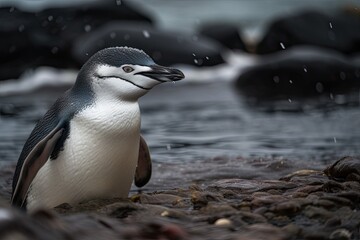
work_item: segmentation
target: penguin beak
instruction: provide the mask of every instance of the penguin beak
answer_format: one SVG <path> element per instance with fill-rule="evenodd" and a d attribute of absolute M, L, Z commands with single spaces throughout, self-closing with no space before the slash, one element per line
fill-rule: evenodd
<path fill-rule="evenodd" d="M 136 74 L 140 74 L 155 80 L 162 82 L 178 81 L 184 78 L 185 77 L 183 73 L 180 70 L 172 68 L 162 66 L 158 65 L 152 65 L 150 71 L 136 73 Z"/>

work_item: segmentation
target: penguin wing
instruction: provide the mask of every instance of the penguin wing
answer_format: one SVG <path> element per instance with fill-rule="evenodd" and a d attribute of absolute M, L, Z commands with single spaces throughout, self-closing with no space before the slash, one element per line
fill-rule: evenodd
<path fill-rule="evenodd" d="M 41 168 L 47 161 L 52 153 L 58 141 L 61 137 L 64 131 L 63 125 L 61 122 L 56 125 L 56 127 L 52 130 L 40 141 L 34 146 L 23 162 L 17 182 L 11 200 L 11 204 L 22 208 L 26 201 L 26 197 L 30 186 L 33 180 L 38 172 Z"/>
<path fill-rule="evenodd" d="M 143 137 L 141 136 L 140 135 L 140 140 L 139 153 L 138 162 L 135 174 L 135 185 L 138 187 L 142 187 L 149 182 L 152 172 L 152 166 L 150 154 L 149 149 Z"/>

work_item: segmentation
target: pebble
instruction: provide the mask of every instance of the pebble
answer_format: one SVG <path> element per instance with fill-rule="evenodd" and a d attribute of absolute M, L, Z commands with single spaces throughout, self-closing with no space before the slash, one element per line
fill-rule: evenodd
<path fill-rule="evenodd" d="M 214 225 L 224 227 L 228 227 L 232 225 L 232 221 L 228 219 L 224 218 L 219 218 L 221 219 L 216 220 L 214 224 Z"/>

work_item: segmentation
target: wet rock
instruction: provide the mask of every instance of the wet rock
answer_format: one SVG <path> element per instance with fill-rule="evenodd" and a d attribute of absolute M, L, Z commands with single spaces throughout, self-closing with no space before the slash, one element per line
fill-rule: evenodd
<path fill-rule="evenodd" d="M 277 204 L 271 208 L 270 209 L 270 210 L 279 214 L 288 215 L 294 214 L 301 210 L 301 204 L 293 200 L 294 201 L 290 201 L 282 202 Z"/>
<path fill-rule="evenodd" d="M 314 170 L 309 169 L 305 169 L 303 170 L 299 170 L 289 174 L 284 177 L 281 177 L 280 180 L 290 181 L 291 180 L 296 177 L 298 177 L 311 176 L 315 174 L 318 175 L 318 174 L 322 174 L 322 172 Z"/>
<path fill-rule="evenodd" d="M 116 218 L 125 218 L 132 214 L 136 211 L 139 211 L 144 209 L 143 207 L 133 203 L 129 202 L 117 202 L 105 206 L 98 210 L 97 212 L 102 214 L 108 216 Z"/>
<path fill-rule="evenodd" d="M 239 212 L 230 217 L 231 220 L 236 223 L 241 223 L 241 225 L 248 225 L 260 223 L 267 223 L 267 219 L 263 216 L 259 214 L 250 212 L 242 211 Z"/>
<path fill-rule="evenodd" d="M 73 55 L 81 65 L 87 61 L 89 57 L 99 50 L 107 47 L 122 46 L 135 47 L 143 50 L 148 54 L 158 63 L 162 65 L 186 64 L 199 67 L 204 66 L 211 66 L 225 63 L 221 55 L 222 47 L 209 39 L 194 37 L 183 33 L 175 32 L 167 32 L 156 29 L 149 25 L 137 23 L 112 22 L 77 39 L 73 49 Z"/>
<path fill-rule="evenodd" d="M 16 211 L 12 209 L 0 208 L 0 239 L 40 239 L 38 240 L 46 239 L 64 239 L 64 237 L 70 237 L 66 234 L 60 233 L 48 226 L 43 224 L 35 218 L 28 216 L 21 212 Z"/>
<path fill-rule="evenodd" d="M 205 206 L 210 202 L 218 202 L 222 200 L 223 199 L 219 196 L 215 196 L 217 195 L 208 192 L 204 192 L 194 191 L 191 194 L 191 201 L 194 207 L 194 209 L 199 209 Z"/>
<path fill-rule="evenodd" d="M 329 178 L 342 181 L 355 181 L 353 180 L 360 182 L 360 160 L 359 158 L 351 157 L 345 157 L 340 159 L 330 166 L 324 170 L 324 172 Z"/>
<path fill-rule="evenodd" d="M 349 59 L 338 53 L 321 49 L 298 47 L 286 52 L 273 54 L 264 59 L 261 63 L 253 67 L 249 68 L 240 75 L 236 81 L 236 86 L 240 93 L 250 98 L 254 98 L 260 100 L 286 100 L 293 104 L 296 99 L 300 104 L 302 99 L 309 97 L 317 97 L 324 96 L 326 101 L 330 103 L 337 103 L 336 96 L 339 95 L 354 92 L 358 92 L 360 88 L 360 66 L 355 64 Z M 345 97 L 343 103 L 351 100 L 349 95 L 349 99 Z"/>
<path fill-rule="evenodd" d="M 353 234 L 346 229 L 338 229 L 331 233 L 331 234 L 329 238 L 329 239 L 334 240 L 350 240 L 352 235 Z"/>
<path fill-rule="evenodd" d="M 303 210 L 304 215 L 310 218 L 316 218 L 323 221 L 329 219 L 333 217 L 334 215 L 333 213 L 329 211 L 319 207 L 309 206 L 308 206 Z"/>
<path fill-rule="evenodd" d="M 91 1 L 86 3 L 72 4 L 71 6 L 53 7 L 49 6 L 45 9 L 32 11 L 21 5 L 21 9 L 16 6 L 15 2 L 13 6 L 2 4 L 0 11 L 0 33 L 2 37 L 0 41 L 0 80 L 12 78 L 16 78 L 26 70 L 32 68 L 39 66 L 51 66 L 65 68 L 69 68 L 79 67 L 72 57 L 71 50 L 74 40 L 81 35 L 94 30 L 106 23 L 115 20 L 128 20 L 148 22 L 152 21 L 148 16 L 134 9 L 126 3 L 117 4 L 119 1 L 111 0 L 104 1 Z"/>
<path fill-rule="evenodd" d="M 270 195 L 268 196 L 263 196 L 254 198 L 251 203 L 252 205 L 252 206 L 256 207 L 265 205 L 269 205 L 274 204 L 278 202 L 282 202 L 287 200 L 287 198 L 280 195 Z"/>
<path fill-rule="evenodd" d="M 152 195 L 148 194 L 141 194 L 139 197 L 139 199 L 140 203 L 147 204 L 157 204 L 166 205 L 170 206 L 174 204 L 181 199 L 180 197 L 175 195 L 167 194 L 159 193 L 161 194 L 156 194 Z"/>
<path fill-rule="evenodd" d="M 295 236 L 300 235 L 298 234 L 302 231 L 301 230 L 299 227 L 292 223 L 291 223 L 287 225 L 283 227 L 282 226 L 282 230 L 289 236 Z"/>
<path fill-rule="evenodd" d="M 208 23 L 208 24 L 201 26 L 199 30 L 198 29 L 199 34 L 205 36 L 214 40 L 226 47 L 233 50 L 239 50 L 246 51 L 246 47 L 242 39 L 241 39 L 239 27 L 236 26 L 231 24 L 225 23 Z"/>
<path fill-rule="evenodd" d="M 237 212 L 237 209 L 236 209 L 229 204 L 223 204 L 213 203 L 209 203 L 209 204 L 202 208 L 200 210 L 201 213 L 212 215 L 220 215 L 222 216 L 231 215 Z M 215 216 L 215 218 L 219 218 L 217 217 Z"/>
<path fill-rule="evenodd" d="M 341 219 L 336 216 L 334 217 L 333 217 L 327 220 L 325 224 L 325 227 L 328 228 L 332 228 L 340 226 L 342 222 L 341 223 Z"/>
<path fill-rule="evenodd" d="M 237 236 L 236 240 L 256 240 L 260 239 L 275 240 L 284 240 L 289 239 L 291 238 L 279 228 L 269 224 L 255 224 L 245 228 L 244 231 Z"/>
<path fill-rule="evenodd" d="M 359 43 L 360 41 L 360 31 L 354 31 L 354 29 L 360 29 L 360 20 L 357 16 L 343 13 L 332 16 L 323 13 L 312 11 L 305 11 L 295 15 L 286 16 L 274 21 L 270 26 L 265 35 L 257 47 L 257 53 L 265 54 L 283 50 L 298 45 L 310 45 L 332 49 L 348 54 L 360 51 Z"/>
<path fill-rule="evenodd" d="M 220 188 L 230 190 L 232 190 L 236 192 L 248 192 L 250 193 L 262 191 L 267 191 L 271 189 L 277 190 L 281 190 L 290 189 L 296 187 L 297 185 L 293 183 L 289 182 L 273 180 L 264 180 L 262 181 L 258 180 L 236 179 L 223 179 L 225 180 L 220 180 L 213 183 L 209 185 L 208 189 L 211 191 L 215 191 Z"/>

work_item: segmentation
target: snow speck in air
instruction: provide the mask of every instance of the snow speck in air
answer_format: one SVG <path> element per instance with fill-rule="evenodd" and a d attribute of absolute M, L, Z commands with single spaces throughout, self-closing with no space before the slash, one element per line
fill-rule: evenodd
<path fill-rule="evenodd" d="M 346 78 L 346 76 L 345 72 L 340 72 L 340 76 L 341 80 L 345 80 Z"/>
<path fill-rule="evenodd" d="M 333 93 L 330 93 L 329 98 L 333 100 L 334 98 L 334 97 Z"/>
<path fill-rule="evenodd" d="M 194 59 L 194 63 L 197 64 L 199 63 L 197 59 Z"/>
<path fill-rule="evenodd" d="M 329 21 L 329 26 L 332 30 L 333 26 L 331 22 L 330 23 Z"/>
<path fill-rule="evenodd" d="M 289 80 L 289 83 L 292 84 L 294 82 L 291 80 Z"/>
<path fill-rule="evenodd" d="M 58 47 L 54 47 L 51 49 L 51 53 L 54 54 L 58 53 L 59 49 Z"/>
<path fill-rule="evenodd" d="M 110 34 L 110 38 L 113 39 L 116 37 L 116 33 L 115 32 L 111 32 Z"/>
<path fill-rule="evenodd" d="M 334 143 L 337 143 L 337 141 L 336 137 L 333 137 Z"/>
<path fill-rule="evenodd" d="M 90 32 L 91 30 L 91 26 L 87 24 L 88 25 L 85 25 L 84 29 L 86 32 Z"/>
<path fill-rule="evenodd" d="M 210 57 L 206 56 L 206 60 L 209 60 L 209 58 Z"/>
<path fill-rule="evenodd" d="M 306 66 L 303 67 L 305 68 L 303 68 L 305 73 L 309 72 L 308 71 Z"/>
<path fill-rule="evenodd" d="M 280 81 L 280 80 L 279 76 L 275 76 L 274 75 L 273 80 L 275 83 L 279 83 Z"/>
<path fill-rule="evenodd" d="M 288 100 L 290 104 L 292 102 L 293 101 L 289 98 Z"/>
<path fill-rule="evenodd" d="M 324 91 L 324 87 L 322 83 L 321 82 L 317 82 L 315 88 L 318 93 L 322 93 Z"/>
<path fill-rule="evenodd" d="M 148 31 L 147 30 L 143 30 L 143 34 L 145 38 L 150 38 L 150 35 Z"/>
<path fill-rule="evenodd" d="M 53 20 L 53 16 L 51 14 L 49 17 L 48 15 L 48 20 L 49 22 Z"/>
<path fill-rule="evenodd" d="M 166 147 L 167 150 L 171 150 L 171 144 L 167 144 Z"/>
<path fill-rule="evenodd" d="M 19 33 L 20 32 L 23 32 L 25 28 L 25 27 L 22 23 L 18 28 Z"/>
<path fill-rule="evenodd" d="M 280 41 L 280 45 L 282 49 L 285 49 L 285 45 L 281 42 Z"/>
<path fill-rule="evenodd" d="M 12 6 L 9 10 L 10 13 L 14 11 L 16 9 L 13 7 Z"/>

